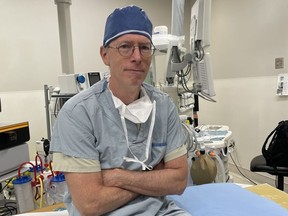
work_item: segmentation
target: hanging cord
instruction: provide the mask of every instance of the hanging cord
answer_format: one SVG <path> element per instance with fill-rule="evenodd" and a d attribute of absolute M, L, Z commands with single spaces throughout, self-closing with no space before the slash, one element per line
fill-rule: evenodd
<path fill-rule="evenodd" d="M 197 148 L 198 145 L 199 147 L 199 143 L 197 139 L 195 130 L 190 126 L 185 123 L 182 123 L 182 125 L 184 129 L 185 142 L 187 150 L 189 157 Z"/>
<path fill-rule="evenodd" d="M 0 192 L 1 194 L 4 190 L 9 184 L 13 179 L 12 177 L 8 182 L 6 182 L 5 186 L 1 188 Z M 0 186 L 1 186 L 1 185 L 0 184 Z"/>
<path fill-rule="evenodd" d="M 231 159 L 232 159 L 233 162 L 236 168 L 240 174 L 250 182 L 254 184 L 255 185 L 257 185 L 257 183 L 246 176 L 239 168 L 231 154 L 229 154 Z"/>

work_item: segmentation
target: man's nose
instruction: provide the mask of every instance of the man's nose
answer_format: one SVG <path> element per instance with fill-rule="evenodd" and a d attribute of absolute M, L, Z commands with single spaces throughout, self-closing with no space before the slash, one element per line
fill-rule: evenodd
<path fill-rule="evenodd" d="M 136 59 L 137 60 L 141 60 L 141 53 L 140 48 L 135 46 L 133 50 L 132 56 L 131 57 Z"/>

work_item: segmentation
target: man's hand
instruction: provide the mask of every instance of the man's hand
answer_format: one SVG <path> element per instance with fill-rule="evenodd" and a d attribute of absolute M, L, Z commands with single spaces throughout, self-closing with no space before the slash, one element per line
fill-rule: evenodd
<path fill-rule="evenodd" d="M 135 171 L 119 169 L 102 170 L 102 175 L 103 185 L 107 187 L 116 187 L 130 191 L 139 194 L 150 196 L 160 196 L 172 194 L 181 194 L 187 186 L 188 171 L 187 164 L 187 159 L 186 154 L 180 157 L 165 163 L 163 161 L 158 164 L 153 170 L 149 171 Z"/>
<path fill-rule="evenodd" d="M 151 171 L 133 171 L 121 169 L 102 170 L 101 172 L 93 173 L 65 173 L 66 180 L 75 206 L 80 211 L 81 215 L 101 215 L 114 210 L 134 199 L 140 194 L 150 196 L 159 196 L 171 194 L 181 194 L 187 186 L 187 175 L 188 170 L 187 165 L 187 159 L 186 154 L 167 163 L 161 162 Z"/>
<path fill-rule="evenodd" d="M 90 173 L 70 173 L 66 172 L 65 176 L 74 204 L 79 211 L 82 216 L 91 215 L 95 216 L 102 215 L 106 213 L 114 210 L 124 205 L 138 196 L 138 194 L 134 192 L 130 191 L 117 187 L 110 187 L 103 185 L 102 172 Z M 112 176 L 113 172 L 108 171 L 105 173 L 108 174 L 109 172 L 110 179 L 115 179 Z"/>
<path fill-rule="evenodd" d="M 104 170 L 100 171 L 102 172 L 102 177 L 104 186 L 111 187 L 120 187 L 120 185 L 118 184 L 117 186 L 117 182 L 119 183 L 119 178 L 121 178 L 121 169 L 116 168 L 114 169 Z M 165 168 L 163 159 L 159 164 L 154 167 L 153 170 L 161 170 Z"/>

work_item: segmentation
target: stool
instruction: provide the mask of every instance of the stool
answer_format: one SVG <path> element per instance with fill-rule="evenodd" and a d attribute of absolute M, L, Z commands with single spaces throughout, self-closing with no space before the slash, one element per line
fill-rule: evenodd
<path fill-rule="evenodd" d="M 276 187 L 280 190 L 284 190 L 284 177 L 287 176 L 288 176 L 288 167 L 277 167 L 277 172 L 275 172 L 274 168 L 271 166 L 266 165 L 266 161 L 263 155 L 259 155 L 255 157 L 254 157 L 251 162 L 250 165 L 250 170 L 253 172 L 265 172 L 276 176 L 277 182 L 277 183 Z"/>

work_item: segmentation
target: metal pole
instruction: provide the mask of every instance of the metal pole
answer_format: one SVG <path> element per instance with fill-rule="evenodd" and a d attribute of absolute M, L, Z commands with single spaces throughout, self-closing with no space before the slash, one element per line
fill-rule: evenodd
<path fill-rule="evenodd" d="M 180 36 L 184 36 L 184 12 L 185 0 L 172 0 L 172 17 L 171 30 L 171 34 L 173 35 Z"/>
<path fill-rule="evenodd" d="M 59 28 L 60 44 L 61 51 L 62 69 L 62 73 L 65 74 L 74 74 L 74 63 L 73 59 L 72 38 L 71 27 L 70 10 L 71 0 L 55 0 L 55 4 L 57 5 L 58 19 Z"/>
<path fill-rule="evenodd" d="M 48 85 L 44 85 L 44 90 L 45 106 L 46 117 L 47 131 L 47 136 L 48 140 L 51 140 L 51 126 L 50 119 L 49 104 L 49 94 L 48 96 L 49 89 Z"/>

